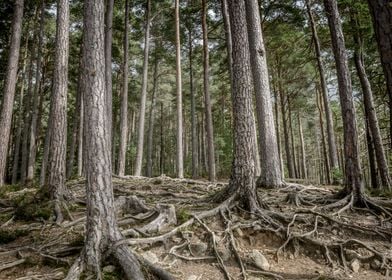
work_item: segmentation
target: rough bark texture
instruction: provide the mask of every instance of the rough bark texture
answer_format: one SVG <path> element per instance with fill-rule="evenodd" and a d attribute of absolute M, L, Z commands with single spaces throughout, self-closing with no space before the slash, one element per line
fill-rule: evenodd
<path fill-rule="evenodd" d="M 279 90 L 280 94 L 280 98 L 282 115 L 283 124 L 284 140 L 286 158 L 286 162 L 288 173 L 288 177 L 290 178 L 294 178 L 295 176 L 295 172 L 293 163 L 292 159 L 292 155 L 290 149 L 290 144 L 288 126 L 287 109 L 286 111 L 287 98 L 286 94 L 282 91 L 282 87 L 280 86 Z"/>
<path fill-rule="evenodd" d="M 371 134 L 371 139 L 374 144 L 375 153 L 381 181 L 382 187 L 387 189 L 391 189 L 391 180 L 389 174 L 388 166 L 384 151 L 383 144 L 376 113 L 373 99 L 373 95 L 370 83 L 367 76 L 363 61 L 361 42 L 359 35 L 356 31 L 353 39 L 356 43 L 356 49 L 354 53 L 355 66 L 357 71 L 361 86 L 363 94 L 363 99 L 367 123 L 369 127 Z"/>
<path fill-rule="evenodd" d="M 118 156 L 118 166 L 117 171 L 118 175 L 123 176 L 125 172 L 126 158 L 126 154 L 128 138 L 128 73 L 129 69 L 128 64 L 128 53 L 129 45 L 128 47 L 129 27 L 129 1 L 127 0 L 125 2 L 124 27 L 124 42 L 123 40 L 124 47 L 123 70 L 123 86 L 121 94 L 121 110 L 120 127 L 120 140 Z"/>
<path fill-rule="evenodd" d="M 179 0 L 175 0 L 175 14 L 176 50 L 176 92 L 177 114 L 177 154 L 176 158 L 177 170 L 177 178 L 184 178 L 183 155 L 183 123 L 182 88 L 181 65 L 181 54 L 180 31 L 180 25 L 179 4 Z"/>
<path fill-rule="evenodd" d="M 67 0 L 57 0 L 56 45 L 54 65 L 52 101 L 50 109 L 52 113 L 52 125 L 48 128 L 52 130 L 49 148 L 50 153 L 49 158 L 49 170 L 48 185 L 50 194 L 55 203 L 56 215 L 57 222 L 61 222 L 62 218 L 61 213 L 61 203 L 66 193 L 66 185 L 65 187 L 66 174 L 67 118 L 66 110 L 67 104 L 68 82 L 68 66 L 69 44 L 69 4 Z"/>
<path fill-rule="evenodd" d="M 392 82 L 392 6 L 390 0 L 368 0 L 369 9 L 372 15 L 374 28 L 379 50 L 387 87 L 387 91 L 389 98 L 390 128 L 390 134 L 389 136 L 390 146 L 392 150 Z"/>
<path fill-rule="evenodd" d="M 104 35 L 104 0 L 96 0 L 94 1 L 85 1 L 84 20 L 84 33 L 83 70 L 83 95 L 85 103 L 85 142 L 90 144 L 86 146 L 86 183 L 87 205 L 86 237 L 85 246 L 81 257 L 70 270 L 66 279 L 75 279 L 80 277 L 81 267 L 85 266 L 87 270 L 94 273 L 98 279 L 102 279 L 101 266 L 104 254 L 122 237 L 118 227 L 115 215 L 114 199 L 111 178 L 112 174 L 111 161 L 110 132 L 107 120 L 107 109 L 106 104 L 107 100 L 105 80 Z M 144 279 L 136 258 L 129 250 L 127 246 L 120 245 L 114 248 L 113 253 L 123 268 L 127 279 Z"/>
<path fill-rule="evenodd" d="M 45 12 L 45 1 L 42 1 L 41 6 L 39 30 L 39 34 L 38 51 L 36 59 L 36 70 L 34 95 L 33 96 L 31 112 L 31 122 L 29 134 L 29 152 L 27 168 L 27 172 L 26 181 L 31 182 L 34 178 L 36 160 L 37 144 L 37 135 L 38 119 L 39 109 L 40 93 L 40 89 L 42 66 L 42 58 L 43 40 L 44 34 Z"/>
<path fill-rule="evenodd" d="M 144 136 L 146 103 L 147 95 L 148 73 L 149 52 L 150 40 L 150 24 L 151 1 L 147 0 L 146 7 L 145 35 L 144 44 L 144 53 L 143 68 L 142 89 L 140 102 L 139 113 L 138 136 L 137 153 L 136 158 L 135 169 L 135 173 L 134 171 L 135 176 L 140 176 L 142 169 L 144 146 Z"/>
<path fill-rule="evenodd" d="M 307 179 L 307 173 L 306 156 L 305 145 L 303 133 L 302 124 L 301 118 L 299 113 L 298 115 L 298 125 L 300 140 L 301 158 L 300 163 L 301 161 L 301 172 L 302 178 Z"/>
<path fill-rule="evenodd" d="M 266 55 L 261 27 L 259 8 L 257 0 L 248 0 L 246 3 L 247 23 L 250 52 L 252 58 L 251 63 L 251 67 L 253 75 L 253 82 L 256 100 L 256 110 L 259 138 L 260 159 L 261 167 L 261 174 L 257 181 L 258 187 L 278 187 L 282 185 L 282 177 L 280 167 L 279 155 L 272 107 L 267 64 Z"/>
<path fill-rule="evenodd" d="M 323 100 L 321 90 L 316 89 L 316 103 L 318 108 L 319 114 L 319 120 L 321 136 L 321 141 L 322 145 L 324 162 L 326 177 L 324 181 L 321 175 L 323 174 L 321 171 L 320 175 L 321 183 L 324 183 L 331 184 L 330 167 L 328 159 L 328 155 L 327 146 L 325 140 L 325 133 L 323 116 L 322 111 L 323 113 Z"/>
<path fill-rule="evenodd" d="M 348 66 L 347 55 L 340 17 L 338 10 L 337 4 L 335 0 L 324 0 L 324 4 L 330 30 L 334 55 L 336 64 L 341 109 L 342 113 L 344 136 L 345 177 L 345 192 L 353 194 L 353 200 L 355 204 L 361 203 L 363 198 L 363 187 L 360 163 L 357 128 L 356 127 L 356 119 L 350 72 Z"/>
<path fill-rule="evenodd" d="M 228 4 L 230 15 L 230 19 L 232 39 L 232 56 L 233 60 L 232 71 L 233 80 L 232 85 L 233 118 L 234 138 L 234 151 L 231 177 L 228 188 L 229 193 L 234 191 L 238 196 L 240 201 L 251 211 L 256 210 L 259 206 L 256 191 L 256 187 L 254 175 L 255 165 L 253 154 L 255 142 L 252 136 L 253 122 L 252 109 L 253 111 L 252 96 L 251 71 L 250 66 L 249 45 L 247 35 L 246 14 L 244 1 L 229 0 Z"/>
<path fill-rule="evenodd" d="M 211 101 L 209 89 L 209 57 L 208 40 L 207 17 L 207 13 L 208 7 L 207 0 L 202 0 L 202 19 L 203 41 L 203 75 L 204 102 L 206 134 L 207 142 L 208 167 L 209 181 L 215 181 L 216 177 L 215 170 L 215 151 L 214 144 L 213 125 L 212 114 Z"/>
<path fill-rule="evenodd" d="M 332 113 L 329 102 L 327 85 L 326 81 L 325 74 L 324 64 L 322 60 L 320 43 L 317 31 L 316 25 L 309 0 L 306 1 L 307 10 L 311 26 L 312 32 L 312 37 L 314 45 L 318 68 L 320 81 L 321 91 L 324 104 L 324 108 L 326 120 L 327 136 L 328 144 L 329 160 L 329 164 L 331 170 L 339 168 L 336 145 Z"/>
<path fill-rule="evenodd" d="M 9 139 L 11 127 L 13 107 L 18 66 L 19 59 L 20 43 L 22 30 L 23 10 L 24 0 L 16 0 L 14 6 L 14 13 L 12 22 L 10 48 L 7 67 L 6 79 L 4 85 L 4 90 L 3 99 L 0 116 L 0 185 L 1 187 L 4 183 L 8 150 Z"/>
<path fill-rule="evenodd" d="M 109 130 L 111 134 L 113 133 L 112 124 L 113 126 L 112 117 L 112 44 L 113 22 L 113 12 L 114 0 L 106 0 L 105 23 L 105 70 L 106 92 L 107 102 L 106 100 L 107 112 L 108 118 L 107 119 L 109 126 Z M 112 141 L 112 137 L 110 137 L 110 148 L 113 144 Z"/>

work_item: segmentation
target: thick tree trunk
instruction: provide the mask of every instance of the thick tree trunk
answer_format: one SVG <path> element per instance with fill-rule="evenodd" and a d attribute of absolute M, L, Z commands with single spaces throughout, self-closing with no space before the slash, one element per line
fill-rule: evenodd
<path fill-rule="evenodd" d="M 67 104 L 68 82 L 68 67 L 69 45 L 69 4 L 67 0 L 57 0 L 56 45 L 54 64 L 55 65 L 53 77 L 51 112 L 52 118 L 52 125 L 48 128 L 52 130 L 50 138 L 49 151 L 49 170 L 48 185 L 50 194 L 55 203 L 56 220 L 59 224 L 63 218 L 61 212 L 61 205 L 67 193 L 65 184 L 66 176 L 67 118 L 67 114 L 66 110 Z"/>
<path fill-rule="evenodd" d="M 177 114 L 177 150 L 176 154 L 177 176 L 179 178 L 184 178 L 183 155 L 183 122 L 182 89 L 181 66 L 181 54 L 180 31 L 180 25 L 179 4 L 179 0 L 175 0 L 175 27 L 176 33 L 175 37 L 176 53 L 176 92 Z"/>
<path fill-rule="evenodd" d="M 40 93 L 40 89 L 42 66 L 42 54 L 44 34 L 45 12 L 45 1 L 42 1 L 41 6 L 39 30 L 39 34 L 38 51 L 36 59 L 36 67 L 35 86 L 32 104 L 31 113 L 31 122 L 29 134 L 29 152 L 27 168 L 27 174 L 26 179 L 29 183 L 34 179 L 35 173 L 36 156 L 37 148 L 37 133 L 38 121 Z"/>
<path fill-rule="evenodd" d="M 208 166 L 209 181 L 215 181 L 216 177 L 215 170 L 215 150 L 214 146 L 213 123 L 212 114 L 211 101 L 209 89 L 209 59 L 208 40 L 207 17 L 207 13 L 208 9 L 207 0 L 202 0 L 202 19 L 203 41 L 203 70 L 204 78 L 203 82 L 204 96 L 204 100 L 206 135 L 207 144 Z"/>
<path fill-rule="evenodd" d="M 374 149 L 374 143 L 370 129 L 369 125 L 369 121 L 370 120 L 366 119 L 366 141 L 368 154 L 369 168 L 370 177 L 371 187 L 376 189 L 379 187 L 378 178 L 378 173 L 376 165 L 376 161 Z"/>
<path fill-rule="evenodd" d="M 332 113 L 329 102 L 327 84 L 325 74 L 324 64 L 322 60 L 320 43 L 317 31 L 316 25 L 309 1 L 310 0 L 306 0 L 307 10 L 311 26 L 312 32 L 312 37 L 314 45 L 316 55 L 317 63 L 319 74 L 321 91 L 324 104 L 324 108 L 326 120 L 327 135 L 328 145 L 329 158 L 330 162 L 329 165 L 331 170 L 338 169 L 339 167 L 335 137 L 334 126 L 333 122 Z M 336 181 L 332 183 L 337 183 Z M 331 175 L 328 175 L 329 178 Z"/>
<path fill-rule="evenodd" d="M 11 127 L 13 107 L 18 66 L 22 28 L 23 12 L 24 0 L 15 0 L 14 7 L 14 13 L 12 22 L 10 48 L 8 59 L 6 78 L 4 84 L 4 90 L 3 99 L 0 116 L 0 186 L 4 185 L 9 140 Z"/>
<path fill-rule="evenodd" d="M 392 8 L 390 0 L 368 0 L 369 8 L 373 19 L 373 23 L 375 34 L 377 41 L 380 54 L 381 62 L 383 69 L 386 82 L 388 96 L 389 98 L 389 109 L 390 119 L 389 123 L 390 127 L 390 133 L 389 137 L 390 149 L 392 149 L 392 81 Z"/>
<path fill-rule="evenodd" d="M 139 115 L 138 136 L 137 153 L 136 157 L 135 170 L 134 174 L 137 176 L 141 175 L 143 159 L 144 136 L 146 103 L 147 95 L 148 73 L 149 52 L 150 38 L 150 24 L 151 19 L 150 15 L 151 9 L 151 1 L 147 0 L 146 5 L 146 17 L 145 28 L 144 51 L 143 72 L 142 85 L 142 89 L 140 102 Z"/>
<path fill-rule="evenodd" d="M 129 35 L 129 1 L 127 0 L 125 2 L 124 27 L 124 36 L 123 47 L 124 51 L 123 64 L 123 88 L 121 94 L 121 100 L 120 136 L 119 148 L 118 157 L 118 164 L 117 171 L 118 175 L 123 176 L 125 172 L 126 155 L 128 138 L 128 73 L 129 69 L 128 64 L 128 53 L 129 45 L 128 41 Z"/>
<path fill-rule="evenodd" d="M 352 89 L 350 72 L 348 66 L 347 55 L 340 17 L 338 10 L 337 4 L 335 0 L 324 0 L 324 4 L 328 20 L 329 27 L 331 34 L 332 44 L 336 65 L 339 92 L 343 123 L 344 139 L 345 174 L 345 192 L 353 194 L 353 201 L 355 205 L 363 202 L 363 187 L 359 153 L 357 128 L 356 127 L 356 117 Z"/>
<path fill-rule="evenodd" d="M 227 190 L 229 194 L 234 193 L 240 201 L 249 210 L 254 211 L 258 209 L 260 205 L 257 197 L 255 180 L 254 175 L 255 165 L 253 153 L 255 142 L 252 136 L 253 120 L 252 88 L 250 63 L 249 46 L 247 34 L 245 1 L 228 0 L 229 7 L 233 49 L 232 50 L 233 65 L 232 72 L 232 95 L 233 107 L 234 151 L 231 178 Z"/>
<path fill-rule="evenodd" d="M 287 112 L 285 106 L 287 102 L 287 98 L 285 94 L 285 93 L 282 92 L 282 87 L 280 87 L 280 98 L 282 114 L 283 125 L 284 139 L 285 149 L 286 159 L 286 163 L 288 171 L 289 178 L 294 178 L 295 176 L 295 172 L 292 160 L 292 157 L 290 149 L 290 140 L 288 128 L 288 120 L 286 114 Z"/>
<path fill-rule="evenodd" d="M 192 151 L 192 178 L 197 178 L 199 174 L 199 170 L 198 149 L 197 127 L 196 112 L 196 100 L 194 87 L 193 70 L 193 46 L 192 31 L 190 28 L 188 31 L 188 39 L 189 61 L 189 77 L 191 101 L 191 119 Z"/>
<path fill-rule="evenodd" d="M 156 49 L 156 52 L 154 64 L 153 86 L 152 92 L 152 96 L 150 109 L 149 116 L 148 140 L 147 149 L 147 177 L 152 177 L 153 171 L 153 163 L 152 159 L 153 155 L 153 147 L 154 131 L 156 104 L 156 96 L 158 88 L 158 71 L 159 61 L 158 52 Z"/>
<path fill-rule="evenodd" d="M 114 208 L 114 200 L 112 184 L 111 155 L 109 124 L 107 120 L 107 109 L 106 105 L 107 99 L 105 79 L 104 34 L 104 0 L 95 1 L 85 1 L 84 20 L 83 61 L 83 95 L 85 102 L 85 142 L 90 144 L 86 146 L 86 179 L 87 207 L 86 236 L 85 247 L 80 258 L 71 268 L 66 279 L 72 279 L 79 278 L 81 272 L 81 267 L 85 266 L 87 270 L 94 273 L 98 279 L 102 279 L 101 268 L 104 254 L 110 250 L 123 268 L 127 279 L 145 279 L 136 258 L 125 245 L 120 245 L 113 248 L 114 244 L 122 238 L 120 231 L 117 225 Z"/>
<path fill-rule="evenodd" d="M 83 150 L 84 150 L 83 146 L 84 146 L 83 142 L 84 128 L 84 99 L 82 95 L 82 91 L 81 90 L 81 95 L 79 113 L 80 115 L 79 120 L 78 139 L 78 150 L 77 169 L 77 174 L 80 178 L 83 174 L 84 168 L 83 159 L 84 155 Z"/>
<path fill-rule="evenodd" d="M 257 181 L 258 187 L 278 187 L 282 186 L 282 177 L 280 167 L 279 155 L 272 109 L 266 54 L 263 39 L 258 2 L 257 0 L 250 0 L 246 2 L 247 23 L 250 53 L 252 58 L 251 65 L 253 76 L 253 81 L 256 103 L 256 110 L 259 138 L 259 142 L 261 170 L 261 174 Z"/>

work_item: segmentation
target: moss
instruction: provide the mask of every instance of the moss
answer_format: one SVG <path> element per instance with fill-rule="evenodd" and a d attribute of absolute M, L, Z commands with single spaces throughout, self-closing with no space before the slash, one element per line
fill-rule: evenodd
<path fill-rule="evenodd" d="M 45 219 L 43 220 L 48 220 L 51 216 L 53 212 L 53 204 L 49 200 L 49 195 L 44 191 L 40 190 L 36 193 L 26 193 L 18 197 L 13 199 L 13 203 L 16 208 L 15 215 L 16 220 L 22 220 L 27 221 Z"/>
<path fill-rule="evenodd" d="M 179 208 L 181 209 L 178 209 L 176 213 L 177 219 L 178 224 L 181 224 L 185 222 L 191 218 L 191 216 L 189 212 L 184 208 Z"/>
<path fill-rule="evenodd" d="M 72 247 L 82 247 L 84 245 L 85 239 L 83 235 L 79 234 L 77 235 L 75 235 L 73 239 L 70 241 L 69 246 Z"/>
<path fill-rule="evenodd" d="M 378 189 L 371 188 L 373 189 L 367 189 L 367 193 L 371 195 L 372 196 L 388 198 L 392 198 L 392 192 L 391 190 L 383 189 Z"/>
<path fill-rule="evenodd" d="M 22 185 L 5 185 L 0 188 L 0 198 L 6 198 L 8 193 L 13 192 L 14 192 L 18 191 L 22 189 Z"/>
<path fill-rule="evenodd" d="M 162 184 L 162 180 L 158 178 L 154 179 L 152 182 L 152 184 L 157 185 L 158 185 Z"/>
<path fill-rule="evenodd" d="M 0 244 L 6 244 L 11 242 L 15 240 L 20 237 L 28 235 L 28 231 L 27 230 L 15 229 L 16 230 L 10 229 L 0 229 Z"/>

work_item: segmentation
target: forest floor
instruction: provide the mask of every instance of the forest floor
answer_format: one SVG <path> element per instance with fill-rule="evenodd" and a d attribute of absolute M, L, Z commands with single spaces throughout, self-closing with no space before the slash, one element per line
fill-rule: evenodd
<path fill-rule="evenodd" d="M 260 197 L 270 206 L 270 211 L 287 215 L 291 220 L 283 235 L 263 227 L 257 216 L 252 216 L 238 206 L 204 219 L 195 218 L 201 211 L 213 209 L 215 205 L 205 198 L 225 186 L 224 182 L 214 184 L 204 181 L 174 179 L 162 176 L 154 178 L 134 177 L 113 178 L 119 224 L 135 252 L 151 262 L 167 270 L 178 279 L 191 280 L 226 279 L 353 279 L 362 280 L 391 279 L 392 253 L 392 220 L 368 211 L 357 209 L 340 213 L 315 206 L 297 206 L 287 202 L 288 195 L 294 191 L 290 188 L 275 190 L 260 190 Z M 65 215 L 69 219 L 60 225 L 51 222 L 50 204 L 37 198 L 37 189 L 18 186 L 7 186 L 0 191 L 0 279 L 63 279 L 69 267 L 80 252 L 84 240 L 85 208 L 82 203 L 70 203 Z M 83 202 L 85 198 L 84 179 L 76 179 L 69 182 L 68 186 L 76 199 Z M 315 187 L 309 186 L 299 190 L 303 194 L 324 196 L 335 192 L 337 187 Z M 109 261 L 103 264 L 104 279 L 124 279 L 118 267 Z M 142 204 L 141 210 L 135 207 L 135 201 Z M 388 198 L 377 198 L 386 202 Z M 306 240 L 316 240 L 310 244 Z M 246 272 L 246 278 L 241 275 Z"/>

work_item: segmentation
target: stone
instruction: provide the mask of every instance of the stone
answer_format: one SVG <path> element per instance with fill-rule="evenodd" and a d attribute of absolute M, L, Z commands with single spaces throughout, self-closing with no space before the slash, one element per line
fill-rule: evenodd
<path fill-rule="evenodd" d="M 196 275 L 191 275 L 186 279 L 189 280 L 197 280 L 200 278 Z"/>
<path fill-rule="evenodd" d="M 358 259 L 354 259 L 351 263 L 350 266 L 353 272 L 356 273 L 359 271 L 360 267 L 360 263 Z"/>
<path fill-rule="evenodd" d="M 142 254 L 143 258 L 152 263 L 153 264 L 157 263 L 159 260 L 156 254 L 152 252 L 148 251 L 143 253 Z"/>
<path fill-rule="evenodd" d="M 204 255 L 208 248 L 208 245 L 206 243 L 202 242 L 195 242 L 190 244 L 190 248 L 192 252 L 193 253 L 197 256 L 201 256 Z"/>
<path fill-rule="evenodd" d="M 112 265 L 108 265 L 108 266 L 103 267 L 103 272 L 109 273 L 113 273 L 115 271 L 116 267 Z"/>
<path fill-rule="evenodd" d="M 260 225 L 256 224 L 253 228 L 254 231 L 260 231 L 262 228 Z"/>
<path fill-rule="evenodd" d="M 254 249 L 251 253 L 250 256 L 254 263 L 256 267 L 257 267 L 265 271 L 267 271 L 270 269 L 270 265 L 266 257 L 258 250 Z"/>
<path fill-rule="evenodd" d="M 374 270 L 379 270 L 381 267 L 381 262 L 379 260 L 375 259 L 370 263 L 370 267 Z"/>
<path fill-rule="evenodd" d="M 243 237 L 244 235 L 243 231 L 239 228 L 236 228 L 235 230 L 235 234 L 239 237 Z"/>

